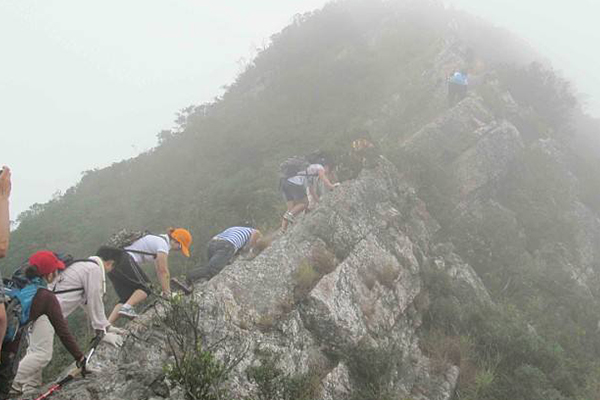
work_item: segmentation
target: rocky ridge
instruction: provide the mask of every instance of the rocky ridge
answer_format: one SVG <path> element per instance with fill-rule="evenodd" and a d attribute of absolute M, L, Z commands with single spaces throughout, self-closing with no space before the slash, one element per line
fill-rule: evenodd
<path fill-rule="evenodd" d="M 373 348 L 394 349 L 393 391 L 400 397 L 428 400 L 451 398 L 459 372 L 457 367 L 447 364 L 442 372 L 433 371 L 429 358 L 420 350 L 418 332 L 421 321 L 418 298 L 424 291 L 421 275 L 424 264 L 445 271 L 464 287 L 473 300 L 490 301 L 485 287 L 470 267 L 451 251 L 451 246 L 435 245 L 431 239 L 439 227 L 415 192 L 403 182 L 394 166 L 383 158 L 376 168 L 364 170 L 356 180 L 347 182 L 324 199 L 323 204 L 302 219 L 286 234 L 254 260 L 234 262 L 210 282 L 199 285 L 195 294 L 201 306 L 201 329 L 208 344 L 228 338 L 228 346 L 217 353 L 243 349 L 247 351 L 232 372 L 229 385 L 236 398 L 243 398 L 255 388 L 247 381 L 247 368 L 260 362 L 259 353 L 277 354 L 279 367 L 292 375 L 318 370 L 321 399 L 346 399 L 354 389 L 353 375 L 345 359 L 335 354 L 351 354 L 364 343 Z M 99 371 L 88 379 L 70 385 L 56 398 L 69 399 L 113 399 L 184 398 L 183 392 L 164 383 L 163 365 L 169 358 L 164 333 L 152 327 L 155 313 L 149 312 L 131 325 L 131 334 L 122 350 L 101 347 L 93 363 Z M 316 261 L 309 256 L 315 251 L 324 255 L 329 270 L 298 294 L 298 270 L 301 265 Z"/>

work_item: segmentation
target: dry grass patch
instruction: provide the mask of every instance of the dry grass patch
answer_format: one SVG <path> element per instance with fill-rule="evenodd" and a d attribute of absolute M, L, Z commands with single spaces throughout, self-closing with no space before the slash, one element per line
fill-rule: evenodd
<path fill-rule="evenodd" d="M 310 264 L 308 260 L 303 260 L 300 264 L 294 275 L 294 281 L 295 285 L 294 290 L 294 297 L 296 301 L 302 300 L 312 289 L 319 280 L 321 276 L 315 268 Z"/>
<path fill-rule="evenodd" d="M 312 264 L 319 274 L 324 275 L 328 274 L 334 271 L 337 265 L 337 261 L 335 256 L 333 253 L 322 246 L 314 246 L 309 259 L 311 264 Z"/>
<path fill-rule="evenodd" d="M 383 286 L 389 289 L 393 289 L 395 287 L 395 283 L 400 273 L 399 269 L 391 264 L 386 264 L 376 270 L 377 281 Z"/>

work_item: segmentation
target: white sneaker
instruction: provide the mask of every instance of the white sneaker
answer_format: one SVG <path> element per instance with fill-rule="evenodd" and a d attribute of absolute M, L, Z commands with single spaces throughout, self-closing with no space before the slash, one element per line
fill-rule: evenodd
<path fill-rule="evenodd" d="M 120 315 L 133 319 L 133 318 L 137 318 L 139 316 L 131 305 L 127 304 L 123 304 L 118 313 Z"/>

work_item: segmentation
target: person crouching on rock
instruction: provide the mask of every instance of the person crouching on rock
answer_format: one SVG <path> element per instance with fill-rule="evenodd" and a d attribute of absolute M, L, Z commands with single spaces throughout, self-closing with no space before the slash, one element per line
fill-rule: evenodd
<path fill-rule="evenodd" d="M 170 277 L 168 265 L 168 255 L 171 250 L 176 251 L 180 250 L 186 258 L 190 256 L 190 247 L 192 243 L 192 236 L 188 230 L 181 228 L 169 229 L 169 233 L 161 235 L 147 234 L 121 250 L 123 254 L 115 264 L 113 269 L 107 274 L 119 298 L 119 302 L 115 307 L 108 319 L 111 325 L 122 316 L 133 318 L 139 317 L 133 306 L 143 301 L 152 293 L 150 286 L 150 280 L 139 265 L 145 263 L 154 263 L 158 279 L 162 288 L 162 296 L 166 298 L 170 297 Z M 102 257 L 100 248 L 98 255 Z"/>
<path fill-rule="evenodd" d="M 30 304 L 28 323 L 34 322 L 42 316 L 46 316 L 62 343 L 76 361 L 78 368 L 83 367 L 85 358 L 76 341 L 70 332 L 56 295 L 51 291 L 47 289 L 48 284 L 54 281 L 57 276 L 57 271 L 65 268 L 63 262 L 58 259 L 55 254 L 49 251 L 38 251 L 29 258 L 29 265 L 25 270 L 25 276 L 30 285 L 35 285 L 37 288 Z M 16 357 L 18 352 L 24 329 L 19 329 L 14 339 L 6 338 L 0 357 L 0 399 L 6 399 L 14 377 Z"/>
<path fill-rule="evenodd" d="M 227 229 L 213 237 L 208 244 L 207 251 L 208 265 L 195 269 L 188 273 L 185 283 L 175 278 L 171 278 L 171 283 L 187 293 L 191 292 L 191 286 L 194 282 L 202 279 L 209 280 L 220 272 L 238 254 L 249 252 L 248 260 L 256 257 L 268 244 L 259 230 L 248 227 L 240 227 L 236 226 Z"/>

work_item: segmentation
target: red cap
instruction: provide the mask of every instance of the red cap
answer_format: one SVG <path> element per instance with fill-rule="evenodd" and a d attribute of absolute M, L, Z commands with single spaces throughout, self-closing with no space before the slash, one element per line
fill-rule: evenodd
<path fill-rule="evenodd" d="M 65 268 L 64 263 L 58 259 L 54 253 L 50 251 L 45 250 L 43 251 L 39 251 L 33 254 L 29 259 L 29 263 L 31 266 L 35 266 L 41 275 L 46 275 L 51 273 L 57 270 L 61 270 Z"/>

